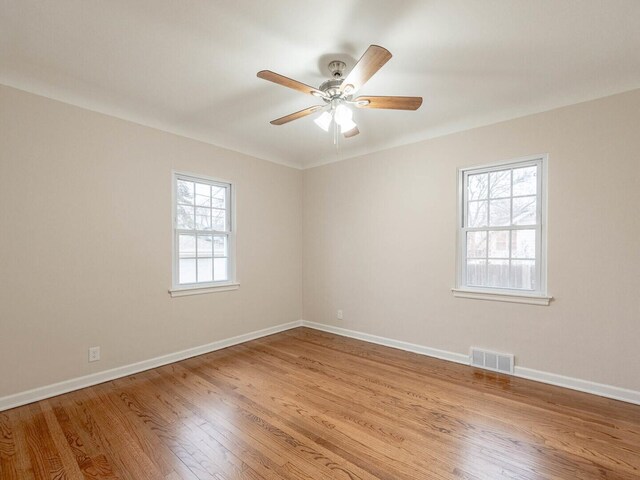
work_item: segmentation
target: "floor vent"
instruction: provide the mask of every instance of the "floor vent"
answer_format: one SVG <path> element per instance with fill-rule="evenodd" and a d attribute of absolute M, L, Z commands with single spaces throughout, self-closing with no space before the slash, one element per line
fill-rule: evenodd
<path fill-rule="evenodd" d="M 514 364 L 514 355 L 510 354 L 506 354 L 483 350 L 476 348 L 471 348 L 470 361 L 471 365 L 482 368 L 503 373 L 513 374 Z"/>

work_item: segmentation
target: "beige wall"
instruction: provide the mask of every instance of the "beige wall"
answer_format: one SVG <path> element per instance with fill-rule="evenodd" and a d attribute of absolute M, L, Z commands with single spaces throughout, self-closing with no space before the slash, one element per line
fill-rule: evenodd
<path fill-rule="evenodd" d="M 640 391 L 640 106 L 640 90 L 315 168 L 304 172 L 304 319 L 329 324 L 466 355 L 472 345 L 516 354 L 517 365 Z M 548 287 L 556 301 L 547 307 L 455 298 L 449 292 L 455 281 L 456 195 L 456 170 L 460 167 L 485 164 L 540 153 L 549 153 Z M 344 321 L 336 320 L 336 309 L 344 309 Z"/>
<path fill-rule="evenodd" d="M 8 88 L 0 88 L 0 396 L 112 368 L 302 318 L 464 354 L 471 345 L 515 353 L 518 365 L 640 391 L 640 294 L 640 213 L 640 90 L 308 170 L 299 171 Z M 549 291 L 556 299 L 549 308 L 453 298 L 450 292 L 455 275 L 456 168 L 549 152 Z M 171 169 L 188 171 L 233 180 L 237 189 L 239 291 L 171 299 L 167 292 L 171 282 Z M 101 345 L 102 361 L 87 364 L 87 347 Z M 344 309 L 344 321 L 335 320 L 336 309 Z"/>
<path fill-rule="evenodd" d="M 302 309 L 301 193 L 302 175 L 299 171 L 1 86 L 0 91 L 0 396 L 123 365 L 298 319 Z M 174 298 L 167 293 L 171 283 L 171 169 L 181 170 L 232 180 L 237 190 L 237 271 L 241 286 L 238 291 Z M 94 345 L 102 347 L 102 361 L 88 364 L 87 347 Z"/>

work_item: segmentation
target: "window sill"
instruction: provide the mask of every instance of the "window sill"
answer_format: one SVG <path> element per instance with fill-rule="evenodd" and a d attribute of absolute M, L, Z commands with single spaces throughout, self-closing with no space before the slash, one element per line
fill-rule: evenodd
<path fill-rule="evenodd" d="M 452 290 L 454 297 L 461 298 L 495 301 L 545 306 L 548 306 L 553 298 L 554 297 L 548 296 L 533 295 L 514 293 L 491 292 L 466 289 L 461 289 L 453 288 Z"/>
<path fill-rule="evenodd" d="M 228 283 L 226 284 L 188 287 L 176 288 L 171 289 L 168 291 L 171 297 L 178 297 L 212 293 L 236 290 L 239 289 L 240 285 L 239 283 Z"/>

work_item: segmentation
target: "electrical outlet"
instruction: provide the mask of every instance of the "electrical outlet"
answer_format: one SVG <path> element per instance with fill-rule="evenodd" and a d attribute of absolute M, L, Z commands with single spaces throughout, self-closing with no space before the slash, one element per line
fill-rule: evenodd
<path fill-rule="evenodd" d="M 100 359 L 100 349 L 99 345 L 94 347 L 90 347 L 89 350 L 89 354 L 88 361 L 91 362 L 99 361 Z"/>
<path fill-rule="evenodd" d="M 343 311 L 341 310 L 337 310 L 337 319 L 339 320 L 343 320 Z"/>

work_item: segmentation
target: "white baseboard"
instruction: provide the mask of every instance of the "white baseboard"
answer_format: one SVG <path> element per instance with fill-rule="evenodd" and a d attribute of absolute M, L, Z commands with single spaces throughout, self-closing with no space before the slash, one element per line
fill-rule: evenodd
<path fill-rule="evenodd" d="M 441 350 L 334 326 L 301 320 L 256 331 L 143 361 L 37 388 L 0 398 L 0 411 L 16 407 L 69 392 L 151 369 L 270 335 L 302 326 L 339 335 L 458 363 L 468 365 L 469 361 L 468 355 Z M 640 392 L 613 386 L 536 370 L 524 367 L 515 366 L 514 376 L 640 405 Z"/>
<path fill-rule="evenodd" d="M 523 367 L 516 366 L 514 369 L 515 376 L 561 387 L 622 401 L 640 405 L 640 391 L 637 391 L 614 386 L 561 375 Z"/>
<path fill-rule="evenodd" d="M 640 392 L 610 385 L 598 383 L 552 373 L 516 366 L 514 370 L 514 376 L 562 387 L 587 393 L 640 405 Z M 387 338 L 334 326 L 302 320 L 301 324 L 306 327 L 335 334 L 416 353 L 462 364 L 469 365 L 469 356 L 463 354 L 435 349 L 402 341 Z"/>
<path fill-rule="evenodd" d="M 469 359 L 468 355 L 456 353 L 440 350 L 406 342 L 378 336 L 334 326 L 302 320 L 302 326 L 339 335 L 399 349 L 462 364 L 469 364 Z"/>
<path fill-rule="evenodd" d="M 186 359 L 277 333 L 301 326 L 302 321 L 294 321 L 207 344 L 200 346 L 127 365 L 41 387 L 0 398 L 0 411 L 16 407 L 94 385 Z"/>

